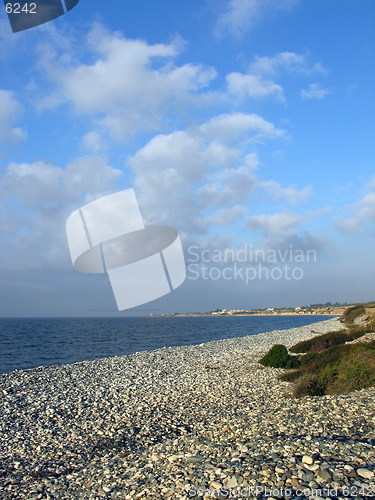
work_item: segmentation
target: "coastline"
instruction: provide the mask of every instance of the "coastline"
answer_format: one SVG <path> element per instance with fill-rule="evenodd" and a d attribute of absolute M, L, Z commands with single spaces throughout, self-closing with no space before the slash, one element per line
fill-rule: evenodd
<path fill-rule="evenodd" d="M 291 385 L 276 379 L 281 370 L 262 368 L 256 361 L 275 343 L 290 345 L 336 328 L 338 320 L 333 318 L 301 327 L 189 346 L 171 347 L 119 357 L 37 368 L 1 375 L 0 383 L 3 399 L 0 416 L 0 488 L 4 498 L 147 498 L 176 499 L 194 498 L 190 493 L 203 488 L 212 491 L 222 488 L 258 488 L 258 498 L 266 498 L 264 488 L 358 488 L 374 487 L 370 469 L 374 464 L 371 417 L 375 388 L 334 396 L 293 399 L 284 397 Z"/>
<path fill-rule="evenodd" d="M 175 318 L 182 317 L 211 317 L 215 318 L 220 317 L 254 317 L 271 316 L 275 317 L 284 316 L 330 316 L 337 317 L 341 315 L 337 313 L 296 313 L 290 312 L 292 313 L 265 313 L 243 314 L 216 314 L 218 315 L 212 314 L 206 314 L 202 313 L 192 314 L 174 314 L 156 315 L 152 315 L 146 316 L 152 318 L 167 317 L 171 317 Z"/>

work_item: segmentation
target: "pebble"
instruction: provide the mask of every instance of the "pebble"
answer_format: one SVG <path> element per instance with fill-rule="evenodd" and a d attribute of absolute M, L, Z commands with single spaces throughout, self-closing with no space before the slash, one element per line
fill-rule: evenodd
<path fill-rule="evenodd" d="M 321 470 L 323 471 L 319 471 L 316 475 L 316 478 L 319 483 L 322 483 L 330 479 L 331 479 L 331 474 L 326 470 Z"/>
<path fill-rule="evenodd" d="M 286 469 L 278 466 L 275 467 L 275 472 L 279 474 L 284 474 L 286 471 Z"/>
<path fill-rule="evenodd" d="M 367 479 L 371 479 L 374 477 L 374 473 L 367 469 L 361 468 L 357 470 L 357 474 L 362 477 Z"/>

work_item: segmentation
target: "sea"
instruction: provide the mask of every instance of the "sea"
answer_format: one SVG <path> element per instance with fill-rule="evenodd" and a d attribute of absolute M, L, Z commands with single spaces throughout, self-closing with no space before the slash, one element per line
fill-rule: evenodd
<path fill-rule="evenodd" d="M 332 318 L 332 316 L 314 315 L 297 315 L 293 316 L 263 316 L 185 317 L 147 317 L 91 318 L 0 318 L 0 373 L 7 373 L 11 371 L 51 365 L 72 363 L 101 358 L 131 354 L 137 352 L 157 349 L 167 346 L 193 345 L 216 340 L 252 335 L 274 330 L 293 328 Z"/>

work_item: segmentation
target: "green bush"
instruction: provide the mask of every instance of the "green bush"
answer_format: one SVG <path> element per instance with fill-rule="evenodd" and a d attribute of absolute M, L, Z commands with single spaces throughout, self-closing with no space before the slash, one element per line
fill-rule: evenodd
<path fill-rule="evenodd" d="M 272 347 L 264 357 L 259 361 L 262 365 L 277 368 L 284 368 L 291 369 L 296 368 L 300 365 L 298 359 L 289 355 L 285 345 L 277 344 Z"/>

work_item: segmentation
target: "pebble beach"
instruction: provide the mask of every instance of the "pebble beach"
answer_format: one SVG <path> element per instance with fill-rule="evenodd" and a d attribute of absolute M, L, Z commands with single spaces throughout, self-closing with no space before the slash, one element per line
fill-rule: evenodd
<path fill-rule="evenodd" d="M 339 395 L 296 399 L 289 397 L 291 384 L 276 379 L 283 370 L 263 367 L 256 362 L 274 344 L 281 343 L 288 346 L 316 335 L 341 328 L 337 317 L 302 327 L 207 343 L 196 346 L 169 347 L 125 356 L 11 372 L 0 376 L 0 499 L 155 499 L 224 498 L 288 498 L 292 499 L 347 498 L 370 498 L 375 496 L 374 471 L 374 434 L 375 387 Z"/>

